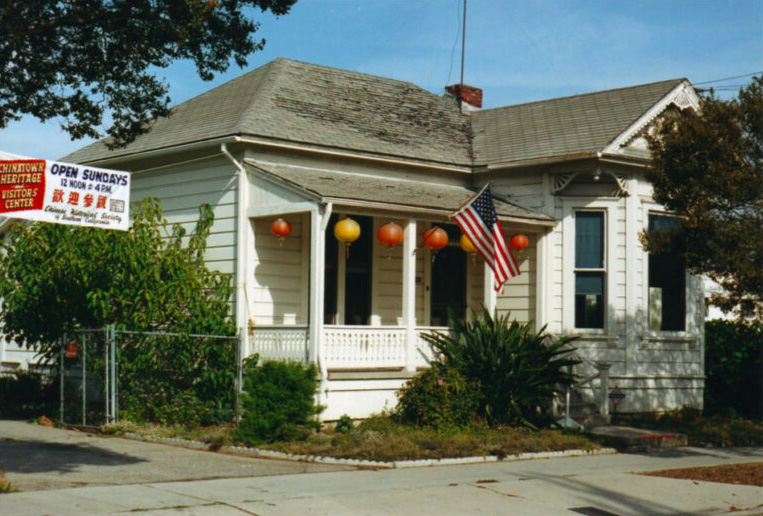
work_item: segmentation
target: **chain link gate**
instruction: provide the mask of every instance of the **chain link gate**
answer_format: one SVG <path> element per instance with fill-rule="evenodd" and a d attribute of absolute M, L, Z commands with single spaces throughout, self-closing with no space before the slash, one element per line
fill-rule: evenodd
<path fill-rule="evenodd" d="M 233 401 L 232 410 L 237 420 L 240 415 L 240 397 L 242 368 L 242 331 L 236 336 L 190 334 L 117 330 L 113 325 L 100 329 L 78 331 L 71 337 L 61 341 L 60 374 L 60 420 L 63 424 L 95 426 L 116 422 L 120 417 L 140 417 L 163 410 L 171 411 L 185 400 L 172 398 L 187 398 L 201 378 L 209 375 L 208 367 L 212 361 L 217 365 L 224 364 L 225 381 L 218 382 L 226 392 L 230 388 Z M 204 356 L 203 349 L 213 349 L 223 356 Z M 175 417 L 184 417 L 179 405 Z M 180 368 L 186 368 L 185 375 L 177 373 Z M 206 395 L 211 396 L 208 387 Z"/>
<path fill-rule="evenodd" d="M 87 426 L 99 426 L 116 420 L 117 403 L 116 388 L 116 341 L 114 327 L 110 326 L 103 329 L 77 331 L 69 338 L 65 338 L 61 340 L 60 373 L 60 397 L 59 418 L 62 423 L 67 424 Z"/>

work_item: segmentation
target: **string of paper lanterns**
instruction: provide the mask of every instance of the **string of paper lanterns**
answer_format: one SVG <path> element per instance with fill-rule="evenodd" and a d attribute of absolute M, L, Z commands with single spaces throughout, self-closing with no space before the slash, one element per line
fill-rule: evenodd
<path fill-rule="evenodd" d="M 336 223 L 334 227 L 334 235 L 337 240 L 346 244 L 346 254 L 349 258 L 349 246 L 360 237 L 361 231 L 360 225 L 350 217 L 346 217 Z M 379 243 L 389 248 L 390 252 L 392 248 L 403 243 L 403 229 L 393 221 L 381 226 L 377 232 L 377 239 Z M 447 245 L 449 240 L 447 232 L 439 226 L 434 226 L 423 233 L 422 244 L 433 252 L 433 261 L 436 253 Z M 282 218 L 278 218 L 271 225 L 271 233 L 278 238 L 281 248 L 286 237 L 290 235 L 292 230 L 291 225 L 288 221 Z M 509 243 L 512 248 L 520 253 L 529 245 L 528 237 L 521 233 L 513 236 Z M 474 263 L 477 251 L 476 247 L 466 234 L 462 234 L 459 244 L 463 251 L 470 254 Z M 387 259 L 392 259 L 390 254 Z"/>

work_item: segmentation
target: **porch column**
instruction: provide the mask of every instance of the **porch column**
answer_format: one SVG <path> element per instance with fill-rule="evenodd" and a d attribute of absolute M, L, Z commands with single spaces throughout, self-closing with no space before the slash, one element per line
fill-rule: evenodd
<path fill-rule="evenodd" d="M 483 292 L 484 304 L 488 312 L 493 316 L 496 307 L 497 297 L 494 285 L 495 280 L 493 271 L 485 261 L 483 265 L 484 285 Z"/>
<path fill-rule="evenodd" d="M 331 204 L 327 209 L 322 206 L 318 206 L 311 211 L 310 224 L 310 295 L 309 302 L 309 338 L 308 361 L 312 363 L 319 362 L 320 358 L 319 348 L 321 336 L 323 332 L 324 299 L 325 281 L 325 241 L 324 234 L 330 212 Z"/>
<path fill-rule="evenodd" d="M 407 372 L 415 373 L 416 336 L 416 308 L 415 304 L 416 286 L 416 220 L 410 218 L 404 230 L 403 255 L 403 273 L 402 312 L 403 323 L 406 329 L 406 345 L 405 349 L 406 363 L 405 368 Z"/>

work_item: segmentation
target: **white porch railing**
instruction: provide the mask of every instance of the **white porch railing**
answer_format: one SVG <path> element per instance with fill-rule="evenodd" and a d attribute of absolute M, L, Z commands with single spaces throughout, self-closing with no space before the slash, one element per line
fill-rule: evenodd
<path fill-rule="evenodd" d="M 323 366 L 328 369 L 357 369 L 404 368 L 409 364 L 406 349 L 407 331 L 405 327 L 391 326 L 348 326 L 326 325 L 321 338 L 320 357 Z M 309 336 L 308 326 L 256 326 L 253 331 L 252 340 L 253 352 L 259 354 L 262 359 L 290 359 L 306 361 L 308 356 Z M 429 344 L 422 338 L 423 334 L 436 330 L 443 332 L 449 331 L 444 327 L 416 327 L 410 362 L 414 368 L 425 368 L 433 357 Z"/>
<path fill-rule="evenodd" d="M 393 368 L 404 367 L 406 363 L 405 345 L 406 341 L 406 329 L 401 327 L 391 327 L 326 326 L 324 330 L 321 351 L 321 356 L 327 368 L 353 369 L 358 368 Z"/>
<path fill-rule="evenodd" d="M 308 326 L 263 326 L 254 328 L 252 341 L 253 345 L 252 351 L 259 354 L 262 359 L 307 361 L 308 353 Z"/>

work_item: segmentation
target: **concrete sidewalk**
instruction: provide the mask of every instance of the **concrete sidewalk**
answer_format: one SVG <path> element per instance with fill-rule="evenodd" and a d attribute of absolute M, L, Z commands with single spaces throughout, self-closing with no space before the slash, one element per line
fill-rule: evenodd
<path fill-rule="evenodd" d="M 389 470 L 310 470 L 309 465 L 235 457 L 224 458 L 267 463 L 279 476 L 266 476 L 159 482 L 155 481 L 15 493 L 0 496 L 0 515 L 69 515 L 142 513 L 147 516 L 182 515 L 280 515 L 323 514 L 335 516 L 348 515 L 463 515 L 478 514 L 614 516 L 760 514 L 763 509 L 763 488 L 638 475 L 641 471 L 763 461 L 763 449 L 712 449 L 676 448 L 645 454 L 624 454 Z M 220 455 L 161 445 L 128 441 L 126 445 L 134 444 L 164 447 L 170 455 L 189 453 L 197 457 Z M 107 478 L 111 470 L 103 468 L 104 484 L 113 481 Z M 301 468 L 289 474 L 283 470 L 289 467 Z M 268 475 L 266 469 L 258 469 L 258 474 Z M 0 468 L 5 458 L 0 454 Z"/>

